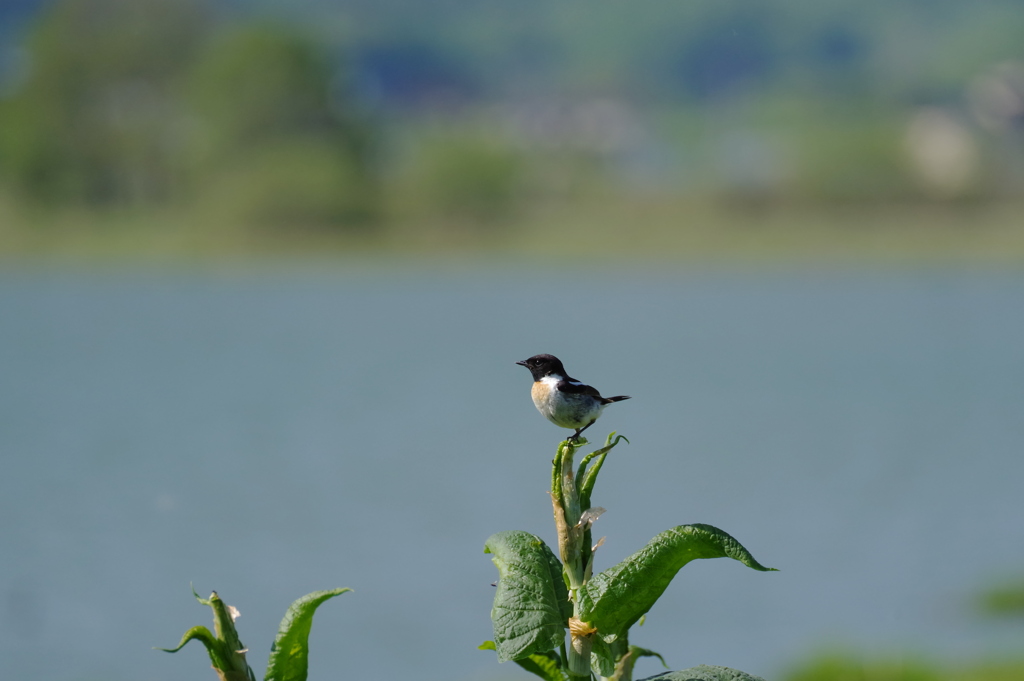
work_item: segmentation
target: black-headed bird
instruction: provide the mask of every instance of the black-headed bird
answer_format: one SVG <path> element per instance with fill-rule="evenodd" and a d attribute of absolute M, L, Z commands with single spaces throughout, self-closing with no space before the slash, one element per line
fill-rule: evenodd
<path fill-rule="evenodd" d="M 567 375 L 561 360 L 549 354 L 540 354 L 515 363 L 529 368 L 534 380 L 531 395 L 536 408 L 550 421 L 558 426 L 576 430 L 569 440 L 578 440 L 581 433 L 595 422 L 607 405 L 631 398 L 624 395 L 609 397 L 602 397 L 597 389 Z"/>

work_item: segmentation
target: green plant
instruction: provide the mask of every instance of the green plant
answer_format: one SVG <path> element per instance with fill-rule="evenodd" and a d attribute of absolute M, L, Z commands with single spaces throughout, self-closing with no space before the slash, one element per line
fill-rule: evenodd
<path fill-rule="evenodd" d="M 591 525 L 605 510 L 590 504 L 594 486 L 608 453 L 624 438 L 611 433 L 604 446 L 584 456 L 575 472 L 572 461 L 578 448 L 588 443 L 585 438 L 560 443 L 553 464 L 551 495 L 561 561 L 540 538 L 524 531 L 507 531 L 490 536 L 485 545 L 485 553 L 491 553 L 500 575 L 492 611 L 494 641 L 487 641 L 479 648 L 496 650 L 500 662 L 512 661 L 547 681 L 591 680 L 594 669 L 604 680 L 631 681 L 634 663 L 641 657 L 661 655 L 629 644 L 629 631 L 657 601 L 678 571 L 693 559 L 729 557 L 759 571 L 774 571 L 759 564 L 739 542 L 719 529 L 705 524 L 679 525 L 656 536 L 643 549 L 603 572 L 593 575 L 593 555 L 604 539 L 592 544 Z M 742 681 L 757 678 L 729 668 L 702 666 L 652 678 L 672 680 Z"/>
<path fill-rule="evenodd" d="M 994 585 L 983 591 L 978 598 L 980 608 L 986 615 L 1005 617 L 1020 616 L 1024 615 L 1024 579 L 1018 578 L 1013 580 L 1007 580 Z"/>
<path fill-rule="evenodd" d="M 313 592 L 293 602 L 282 620 L 272 648 L 264 681 L 306 681 L 308 666 L 308 639 L 315 611 L 324 601 L 351 590 L 346 587 L 330 590 Z M 159 649 L 171 653 L 177 652 L 193 639 L 199 639 L 206 647 L 213 667 L 221 681 L 255 681 L 255 677 L 245 658 L 247 650 L 240 640 L 234 625 L 238 610 L 224 603 L 215 591 L 208 599 L 203 599 L 192 590 L 199 603 L 210 606 L 214 616 L 214 633 L 204 626 L 194 626 L 186 632 L 177 647 L 170 649 Z"/>
<path fill-rule="evenodd" d="M 825 650 L 814 653 L 782 676 L 787 681 L 1021 681 L 1024 677 L 1024 660 L 1012 657 L 988 656 L 978 659 L 957 661 L 911 653 L 892 651 L 881 656 L 877 656 L 842 649 L 838 650 Z"/>
<path fill-rule="evenodd" d="M 917 657 L 893 656 L 886 658 L 871 659 L 852 653 L 838 651 L 818 653 L 786 676 L 788 681 L 944 681 L 950 678 L 951 674 L 941 672 L 939 666 Z"/>

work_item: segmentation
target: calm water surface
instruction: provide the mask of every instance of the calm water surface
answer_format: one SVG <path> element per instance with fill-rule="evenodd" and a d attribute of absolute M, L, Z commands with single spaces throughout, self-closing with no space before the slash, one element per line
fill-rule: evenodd
<path fill-rule="evenodd" d="M 209 623 L 209 611 L 191 600 L 189 582 L 204 596 L 214 589 L 243 612 L 238 624 L 259 678 L 279 619 L 292 599 L 314 590 L 346 585 L 356 590 L 324 605 L 313 628 L 311 678 L 500 679 L 526 676 L 475 647 L 490 636 L 489 614 L 496 572 L 481 546 L 491 532 L 524 529 L 554 541 L 547 490 L 553 449 L 563 433 L 537 415 L 528 397 L 529 374 L 512 362 L 542 351 L 562 356 L 573 375 L 634 399 L 608 409 L 594 435 L 618 429 L 632 440 L 608 461 L 594 501 L 608 509 L 594 531 L 609 538 L 597 557 L 603 570 L 672 525 L 701 521 L 724 528 L 780 573 L 760 574 L 729 560 L 700 561 L 684 568 L 633 641 L 663 653 L 673 668 L 719 663 L 773 678 L 808 652 L 837 644 L 870 654 L 910 650 L 956 659 L 1019 649 L 1022 626 L 983 620 L 972 608 L 972 596 L 992 580 L 1024 572 L 1024 274 L 1013 272 L 749 272 L 738 270 L 556 275 L 508 266 L 446 273 L 388 268 L 334 272 L 76 273 L 23 269 L 0 273 L 0 557 L 0 649 L 8 679 L 170 681 L 208 676 L 206 655 L 196 643 L 173 657 L 150 648 L 175 645 L 187 627 Z M 637 676 L 657 674 L 658 664 L 644 659 Z"/>

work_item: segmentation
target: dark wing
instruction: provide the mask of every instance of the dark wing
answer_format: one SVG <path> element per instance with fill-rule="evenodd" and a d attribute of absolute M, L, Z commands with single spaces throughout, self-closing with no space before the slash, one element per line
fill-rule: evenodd
<path fill-rule="evenodd" d="M 598 390 L 588 385 L 566 379 L 559 382 L 556 387 L 560 392 L 572 394 L 582 394 L 589 395 L 600 398 L 600 394 Z"/>

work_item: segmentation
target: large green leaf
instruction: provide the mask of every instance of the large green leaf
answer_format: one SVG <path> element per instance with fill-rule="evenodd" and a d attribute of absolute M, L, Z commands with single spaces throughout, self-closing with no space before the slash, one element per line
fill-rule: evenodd
<path fill-rule="evenodd" d="M 655 676 L 649 677 L 639 681 L 765 681 L 763 678 L 751 675 L 741 671 L 719 666 L 700 665 L 686 670 L 663 673 Z"/>
<path fill-rule="evenodd" d="M 306 681 L 308 670 L 308 640 L 315 611 L 324 601 L 351 590 L 346 587 L 337 589 L 314 592 L 298 599 L 291 604 L 280 624 L 278 633 L 273 645 L 264 681 Z"/>
<path fill-rule="evenodd" d="M 567 675 L 562 671 L 559 655 L 550 651 L 546 653 L 536 653 L 514 661 L 517 665 L 546 681 L 567 681 Z M 495 643 L 491 641 L 486 641 L 477 648 L 483 650 L 497 650 Z"/>
<path fill-rule="evenodd" d="M 723 531 L 709 525 L 695 524 L 679 526 L 659 534 L 642 549 L 618 564 L 594 576 L 581 592 L 582 620 L 595 627 L 601 636 L 612 637 L 626 630 L 654 605 L 679 570 L 693 559 L 731 557 L 756 570 L 767 571 L 774 570 L 760 565 L 739 542 Z"/>
<path fill-rule="evenodd" d="M 558 647 L 564 640 L 564 633 L 571 611 L 567 590 L 562 577 L 562 566 L 546 544 L 539 537 L 523 531 L 508 531 L 492 535 L 485 544 L 485 553 L 491 553 L 500 576 L 491 615 L 497 654 L 500 662 L 523 659 L 535 653 L 545 653 Z"/>

